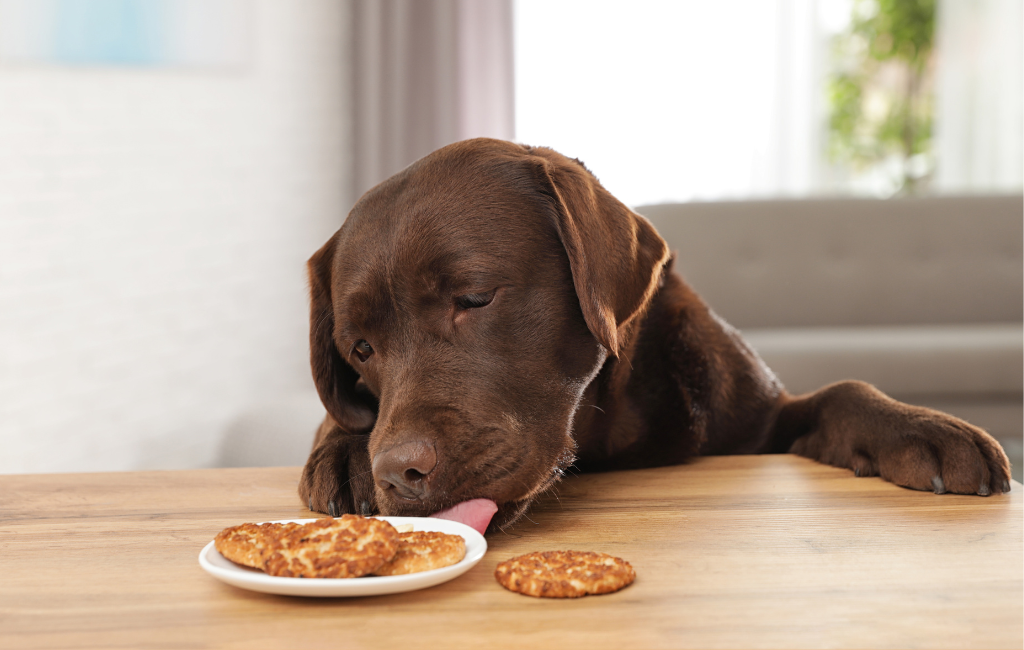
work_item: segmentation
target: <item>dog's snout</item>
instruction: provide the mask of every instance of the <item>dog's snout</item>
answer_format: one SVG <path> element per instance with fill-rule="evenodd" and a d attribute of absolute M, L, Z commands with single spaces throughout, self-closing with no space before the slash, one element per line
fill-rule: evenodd
<path fill-rule="evenodd" d="M 436 451 L 432 443 L 425 440 L 414 440 L 399 444 L 375 455 L 372 462 L 372 469 L 376 485 L 384 490 L 391 490 L 397 498 L 409 500 L 423 500 L 429 489 L 426 479 L 437 463 Z"/>

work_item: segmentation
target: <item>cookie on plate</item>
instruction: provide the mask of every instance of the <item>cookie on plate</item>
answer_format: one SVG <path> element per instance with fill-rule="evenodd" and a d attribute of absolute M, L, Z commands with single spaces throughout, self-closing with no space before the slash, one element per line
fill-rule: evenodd
<path fill-rule="evenodd" d="M 465 541 L 461 536 L 436 532 L 421 531 L 400 533 L 398 550 L 393 559 L 373 572 L 376 576 L 385 576 L 415 573 L 440 568 L 458 563 L 465 557 L 466 551 Z"/>
<path fill-rule="evenodd" d="M 324 578 L 354 578 L 372 573 L 395 556 L 399 544 L 398 533 L 390 523 L 381 520 L 346 514 L 336 519 L 324 518 L 301 526 L 274 539 L 263 555 L 263 570 L 270 575 L 282 577 Z"/>
<path fill-rule="evenodd" d="M 602 594 L 616 591 L 632 583 L 635 578 L 635 571 L 627 561 L 607 554 L 583 551 L 551 551 L 531 553 L 512 558 L 498 564 L 494 576 L 502 586 L 511 591 L 535 597 L 566 598 L 581 597 L 590 594 Z"/>
<path fill-rule="evenodd" d="M 258 569 L 263 569 L 263 552 L 277 537 L 300 527 L 298 523 L 268 523 L 262 524 L 246 523 L 241 525 L 226 528 L 215 537 L 215 547 L 221 555 L 235 563 Z"/>

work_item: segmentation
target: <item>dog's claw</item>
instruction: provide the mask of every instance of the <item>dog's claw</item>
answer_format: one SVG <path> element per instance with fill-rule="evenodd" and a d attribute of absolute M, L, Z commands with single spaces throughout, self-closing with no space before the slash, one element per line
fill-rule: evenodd
<path fill-rule="evenodd" d="M 313 509 L 313 504 L 312 497 L 310 497 L 308 501 L 308 508 L 312 513 Z"/>
<path fill-rule="evenodd" d="M 981 496 L 986 496 L 990 495 L 990 489 L 987 483 L 982 483 L 979 488 L 977 494 Z"/>
<path fill-rule="evenodd" d="M 1011 491 L 1011 486 L 1009 481 L 1005 479 L 1002 483 L 1002 492 L 1007 493 Z"/>
<path fill-rule="evenodd" d="M 932 478 L 932 483 L 933 489 L 935 494 L 945 494 L 946 490 L 943 480 L 938 475 Z"/>
<path fill-rule="evenodd" d="M 328 514 L 332 517 L 337 517 L 337 510 L 336 505 L 334 500 L 330 500 L 328 504 Z"/>
<path fill-rule="evenodd" d="M 369 516 L 371 513 L 369 502 L 363 499 L 360 504 L 360 508 L 362 516 Z"/>
<path fill-rule="evenodd" d="M 860 469 L 859 468 L 855 468 L 854 471 L 855 477 L 860 477 L 861 475 Z"/>

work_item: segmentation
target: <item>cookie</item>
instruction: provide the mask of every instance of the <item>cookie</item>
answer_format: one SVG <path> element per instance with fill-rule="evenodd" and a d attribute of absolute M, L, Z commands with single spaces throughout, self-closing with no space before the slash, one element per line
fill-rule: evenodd
<path fill-rule="evenodd" d="M 324 518 L 301 526 L 274 539 L 263 554 L 263 570 L 270 575 L 282 577 L 324 578 L 354 578 L 372 573 L 395 556 L 399 545 L 398 533 L 391 524 L 381 520 L 346 514 L 336 519 Z"/>
<path fill-rule="evenodd" d="M 376 576 L 401 575 L 426 571 L 456 564 L 465 557 L 466 550 L 465 541 L 461 536 L 442 533 L 422 531 L 399 533 L 400 542 L 394 558 L 373 572 Z"/>
<path fill-rule="evenodd" d="M 512 558 L 498 564 L 494 576 L 502 586 L 511 591 L 535 597 L 566 598 L 581 597 L 590 594 L 602 594 L 616 591 L 632 583 L 635 578 L 635 571 L 629 563 L 619 558 L 602 553 L 579 551 L 551 551 L 531 553 Z"/>
<path fill-rule="evenodd" d="M 242 525 L 226 528 L 215 537 L 215 547 L 221 555 L 235 563 L 258 569 L 263 569 L 263 553 L 270 543 L 281 535 L 289 532 L 300 527 L 297 523 L 269 523 L 261 524 L 247 523 Z"/>

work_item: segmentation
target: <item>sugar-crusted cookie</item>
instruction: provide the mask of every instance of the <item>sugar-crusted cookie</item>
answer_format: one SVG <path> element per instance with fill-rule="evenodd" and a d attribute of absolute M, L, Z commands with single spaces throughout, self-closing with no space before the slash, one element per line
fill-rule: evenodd
<path fill-rule="evenodd" d="M 264 571 L 270 575 L 285 577 L 323 578 L 354 578 L 372 573 L 395 556 L 399 542 L 397 530 L 386 521 L 346 514 L 336 519 L 324 518 L 301 526 L 275 538 L 263 553 Z"/>
<path fill-rule="evenodd" d="M 374 571 L 374 575 L 383 576 L 415 573 L 452 565 L 461 561 L 465 556 L 466 550 L 465 541 L 461 536 L 442 533 L 421 531 L 400 533 L 397 553 L 392 560 Z"/>
<path fill-rule="evenodd" d="M 300 524 L 290 523 L 267 523 L 263 524 L 247 523 L 237 526 L 229 527 L 220 532 L 215 538 L 215 547 L 222 556 L 236 563 L 253 568 L 263 569 L 263 553 L 271 541 L 284 534 L 300 527 Z"/>
<path fill-rule="evenodd" d="M 579 551 L 551 551 L 531 553 L 512 558 L 498 564 L 495 573 L 496 580 L 508 590 L 535 597 L 570 598 L 614 592 L 632 583 L 635 578 L 635 571 L 629 563 L 622 559 L 602 553 Z"/>

